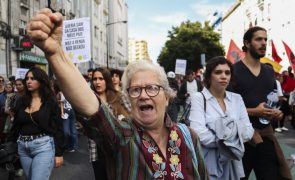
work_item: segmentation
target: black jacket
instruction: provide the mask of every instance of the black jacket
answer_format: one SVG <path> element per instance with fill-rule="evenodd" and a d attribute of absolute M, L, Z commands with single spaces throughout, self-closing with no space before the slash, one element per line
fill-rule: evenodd
<path fill-rule="evenodd" d="M 185 81 L 181 86 L 178 94 L 178 98 L 179 98 L 182 104 L 184 104 L 186 100 L 185 94 L 187 93 L 187 81 Z M 194 80 L 196 81 L 198 90 L 197 90 L 198 92 L 202 91 L 203 87 L 202 83 L 200 83 L 202 82 L 198 80 Z"/>

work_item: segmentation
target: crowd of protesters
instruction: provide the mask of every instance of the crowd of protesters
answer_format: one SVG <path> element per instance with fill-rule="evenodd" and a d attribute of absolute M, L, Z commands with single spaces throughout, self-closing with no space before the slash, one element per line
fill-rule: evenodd
<path fill-rule="evenodd" d="M 49 179 L 53 167 L 62 165 L 64 152 L 74 152 L 78 150 L 77 125 L 83 126 L 85 134 L 88 138 L 90 162 L 96 179 L 248 179 L 252 169 L 258 179 L 292 179 L 288 166 L 274 133 L 288 130 L 284 124 L 284 119 L 289 120 L 295 129 L 295 91 L 289 85 L 294 77 L 290 69 L 280 74 L 276 74 L 271 66 L 260 63 L 259 59 L 265 56 L 267 36 L 266 29 L 259 27 L 251 27 L 243 36 L 245 58 L 232 65 L 228 60 L 221 56 L 214 57 L 207 62 L 204 74 L 198 74 L 191 70 L 187 70 L 185 78 L 171 71 L 166 73 L 159 65 L 144 61 L 130 63 L 123 72 L 116 69 L 97 68 L 88 70 L 86 76 L 81 74 L 60 48 L 61 31 L 62 17 L 59 13 L 53 13 L 48 9 L 43 9 L 30 22 L 27 29 L 28 36 L 43 51 L 54 72 L 57 79 L 52 82 L 43 70 L 33 67 L 26 73 L 25 78 L 7 82 L 0 75 L 0 128 L 1 142 L 14 141 L 18 143 L 18 153 L 21 166 L 27 179 Z M 268 103 L 269 94 L 276 96 L 276 107 L 272 109 Z"/>

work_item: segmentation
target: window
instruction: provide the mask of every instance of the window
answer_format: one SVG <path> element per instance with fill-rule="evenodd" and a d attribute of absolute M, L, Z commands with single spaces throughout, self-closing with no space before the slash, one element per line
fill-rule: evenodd
<path fill-rule="evenodd" d="M 25 28 L 27 24 L 27 22 L 22 20 L 20 20 L 20 23 L 19 28 Z"/>
<path fill-rule="evenodd" d="M 23 8 L 22 6 L 21 9 L 21 15 L 23 16 L 27 16 L 28 11 L 26 10 L 28 9 Z"/>

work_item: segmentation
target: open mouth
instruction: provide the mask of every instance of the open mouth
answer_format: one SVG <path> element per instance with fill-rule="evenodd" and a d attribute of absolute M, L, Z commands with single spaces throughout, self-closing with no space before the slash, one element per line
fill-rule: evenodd
<path fill-rule="evenodd" d="M 141 111 L 152 110 L 155 108 L 151 105 L 142 105 L 139 107 Z"/>

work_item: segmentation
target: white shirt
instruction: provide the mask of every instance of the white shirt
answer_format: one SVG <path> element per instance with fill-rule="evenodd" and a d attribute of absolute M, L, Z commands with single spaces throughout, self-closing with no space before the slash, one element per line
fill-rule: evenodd
<path fill-rule="evenodd" d="M 279 81 L 277 80 L 276 79 L 277 90 L 277 94 L 279 97 L 284 96 L 283 93 L 281 85 Z"/>
<path fill-rule="evenodd" d="M 206 126 L 207 122 L 213 122 L 220 119 L 220 117 L 229 116 L 234 119 L 238 123 L 242 123 L 242 138 L 244 142 L 248 141 L 252 138 L 254 131 L 251 123 L 250 123 L 248 115 L 242 97 L 238 94 L 226 91 L 226 96 L 224 100 L 226 108 L 226 110 L 224 113 L 223 111 L 218 103 L 216 98 L 209 92 L 205 86 L 202 92 L 204 94 L 206 101 L 206 114 L 204 108 L 204 98 L 200 92 L 195 93 L 191 95 L 191 106 L 189 119 L 191 128 L 195 130 L 200 139 L 202 145 L 209 147 L 216 147 L 216 136 Z"/>
<path fill-rule="evenodd" d="M 191 101 L 191 95 L 195 93 L 196 92 L 198 92 L 198 89 L 196 80 L 195 79 L 191 82 L 187 81 L 186 84 L 187 82 L 187 93 L 191 94 L 190 95 L 190 96 L 188 96 L 186 100 L 186 104 L 190 104 Z"/>

